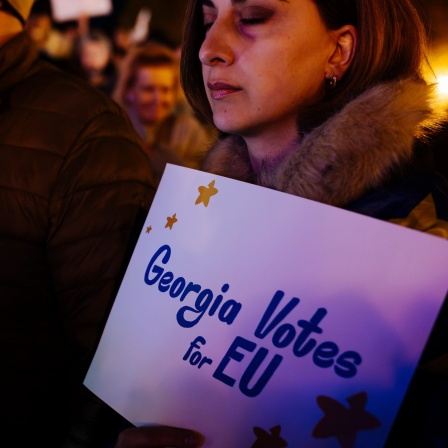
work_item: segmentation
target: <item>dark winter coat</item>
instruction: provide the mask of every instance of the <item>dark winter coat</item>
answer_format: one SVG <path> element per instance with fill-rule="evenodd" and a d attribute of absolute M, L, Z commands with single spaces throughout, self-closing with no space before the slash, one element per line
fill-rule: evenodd
<path fill-rule="evenodd" d="M 60 71 L 48 63 L 40 60 L 27 33 L 21 33 L 0 48 L 0 398 L 0 444 L 6 446 L 58 446 L 68 418 L 67 396 L 79 397 L 79 389 L 99 338 L 128 254 L 131 233 L 148 210 L 154 194 L 153 182 L 148 160 L 130 123 L 122 110 L 105 96 L 78 79 Z"/>

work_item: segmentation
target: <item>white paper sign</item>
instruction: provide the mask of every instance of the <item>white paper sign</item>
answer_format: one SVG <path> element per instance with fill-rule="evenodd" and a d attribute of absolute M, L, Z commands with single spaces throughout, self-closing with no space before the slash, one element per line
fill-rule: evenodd
<path fill-rule="evenodd" d="M 101 16 L 111 14 L 113 9 L 111 0 L 50 0 L 52 11 L 52 15 L 55 21 L 60 22 L 74 20 L 78 20 L 82 15 L 86 15 L 90 17 Z"/>
<path fill-rule="evenodd" d="M 134 424 L 164 424 L 195 429 L 206 436 L 205 448 L 237 448 L 312 447 L 350 447 L 377 448 L 383 446 L 447 290 L 448 242 L 440 238 L 272 190 L 189 169 L 168 165 L 123 281 L 85 383 L 88 388 Z"/>

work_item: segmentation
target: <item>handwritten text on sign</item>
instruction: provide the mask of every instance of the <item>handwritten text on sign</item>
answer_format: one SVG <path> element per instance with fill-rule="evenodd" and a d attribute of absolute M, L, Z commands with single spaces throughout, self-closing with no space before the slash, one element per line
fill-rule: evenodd
<path fill-rule="evenodd" d="M 293 297 L 287 304 L 281 304 L 284 294 L 280 289 L 275 294 L 254 331 L 254 336 L 261 340 L 271 334 L 273 345 L 279 349 L 291 348 L 297 359 L 310 355 L 315 365 L 321 368 L 327 368 L 334 366 L 335 373 L 341 377 L 348 378 L 355 376 L 362 359 L 358 352 L 351 350 L 341 353 L 337 343 L 330 341 L 319 342 L 311 336 L 323 334 L 323 328 L 319 326 L 328 312 L 325 308 L 318 308 L 310 320 L 300 319 L 295 324 L 284 321 L 299 304 L 300 298 Z M 194 301 L 194 305 L 185 305 L 180 308 L 176 316 L 178 324 L 186 329 L 195 326 L 206 313 L 211 317 L 215 316 L 224 324 L 231 325 L 242 309 L 242 304 L 233 299 L 224 299 L 223 294 L 227 293 L 230 286 L 226 282 L 221 289 L 221 293 L 217 295 L 211 290 L 175 274 L 167 269 L 171 255 L 170 245 L 163 245 L 154 254 L 148 264 L 144 280 L 147 285 L 156 286 L 160 292 L 165 293 L 172 298 L 178 299 L 181 303 Z M 251 397 L 259 395 L 284 358 L 279 354 L 273 355 L 268 365 L 253 386 L 248 385 L 269 355 L 269 350 L 263 347 L 257 348 L 257 344 L 238 335 L 214 372 L 213 377 L 232 387 L 237 380 L 225 374 L 225 368 L 231 361 L 240 362 L 247 353 L 254 353 L 252 360 L 239 382 L 239 388 L 244 395 Z M 183 359 L 200 368 L 205 364 L 212 364 L 213 360 L 202 355 L 198 349 L 207 342 L 203 336 L 198 336 L 190 345 Z"/>

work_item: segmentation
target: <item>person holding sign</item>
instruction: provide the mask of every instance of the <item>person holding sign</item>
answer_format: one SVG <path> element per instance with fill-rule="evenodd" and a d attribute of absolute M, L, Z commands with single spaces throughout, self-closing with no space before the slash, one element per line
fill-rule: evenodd
<path fill-rule="evenodd" d="M 434 106 L 434 87 L 425 79 L 424 72 L 426 39 L 424 25 L 412 0 L 191 0 L 188 5 L 181 63 L 182 83 L 186 97 L 199 117 L 215 126 L 220 133 L 219 141 L 208 151 L 203 167 L 205 171 L 270 188 L 448 238 L 448 183 L 426 163 L 430 149 L 416 150 L 416 143 L 424 140 L 438 127 L 439 118 Z M 432 446 L 436 437 L 448 443 L 448 435 L 428 414 L 429 398 L 426 402 L 407 399 L 390 438 L 390 446 Z M 430 342 L 422 359 L 441 360 L 448 351 L 439 340 Z M 418 372 L 416 378 L 425 388 L 423 372 Z M 413 415 L 413 422 L 406 419 L 406 409 Z M 439 366 L 440 371 L 448 372 L 447 365 Z M 432 432 L 424 434 L 423 427 L 430 428 Z"/>
<path fill-rule="evenodd" d="M 215 126 L 220 134 L 219 140 L 209 151 L 203 166 L 205 171 L 270 188 L 448 238 L 448 186 L 446 180 L 426 164 L 429 148 L 417 150 L 417 144 L 438 128 L 439 118 L 434 106 L 434 89 L 424 77 L 426 37 L 423 23 L 411 0 L 190 0 L 187 11 L 181 63 L 182 81 L 186 96 L 194 110 L 202 119 Z M 446 338 L 446 306 L 423 357 L 409 396 L 387 442 L 387 447 L 410 446 L 447 446 L 446 422 L 439 416 L 447 414 L 447 402 L 432 390 L 424 371 L 448 372 L 447 364 L 442 362 L 448 351 L 443 342 Z M 153 436 L 142 433 L 142 446 L 151 446 Z M 446 398 L 446 375 L 436 378 Z M 430 414 L 430 403 L 437 408 Z M 423 400 L 414 399 L 421 392 Z"/>
<path fill-rule="evenodd" d="M 448 238 L 448 183 L 426 163 L 428 147 L 417 150 L 416 143 L 425 139 L 440 123 L 434 104 L 434 89 L 424 77 L 426 39 L 424 26 L 412 0 L 190 0 L 187 11 L 181 63 L 182 81 L 186 96 L 195 112 L 219 131 L 219 140 L 208 152 L 203 167 L 205 171 L 270 188 L 429 233 L 438 237 Z M 387 448 L 407 446 L 448 446 L 447 421 L 439 416 L 447 416 L 447 374 L 446 317 L 446 305 L 421 360 L 414 384 L 387 442 Z M 142 437 L 142 446 L 152 446 L 154 435 L 140 428 L 126 431 L 137 431 Z M 434 383 L 438 383 L 444 395 L 435 393 Z M 346 440 L 345 447 L 354 446 L 354 440 Z M 431 375 L 432 385 L 424 371 Z M 284 440 L 274 446 L 285 446 Z"/>

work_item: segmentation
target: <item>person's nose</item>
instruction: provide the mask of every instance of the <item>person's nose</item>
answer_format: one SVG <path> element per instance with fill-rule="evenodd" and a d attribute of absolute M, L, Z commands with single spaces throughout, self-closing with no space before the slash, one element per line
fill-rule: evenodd
<path fill-rule="evenodd" d="M 158 89 L 154 89 L 151 96 L 151 103 L 154 104 L 158 104 L 160 101 L 160 93 Z"/>
<path fill-rule="evenodd" d="M 207 66 L 224 65 L 229 65 L 233 63 L 235 58 L 233 46 L 231 43 L 232 39 L 230 25 L 224 21 L 216 20 L 208 31 L 202 44 L 199 53 L 199 58 L 202 64 Z"/>

